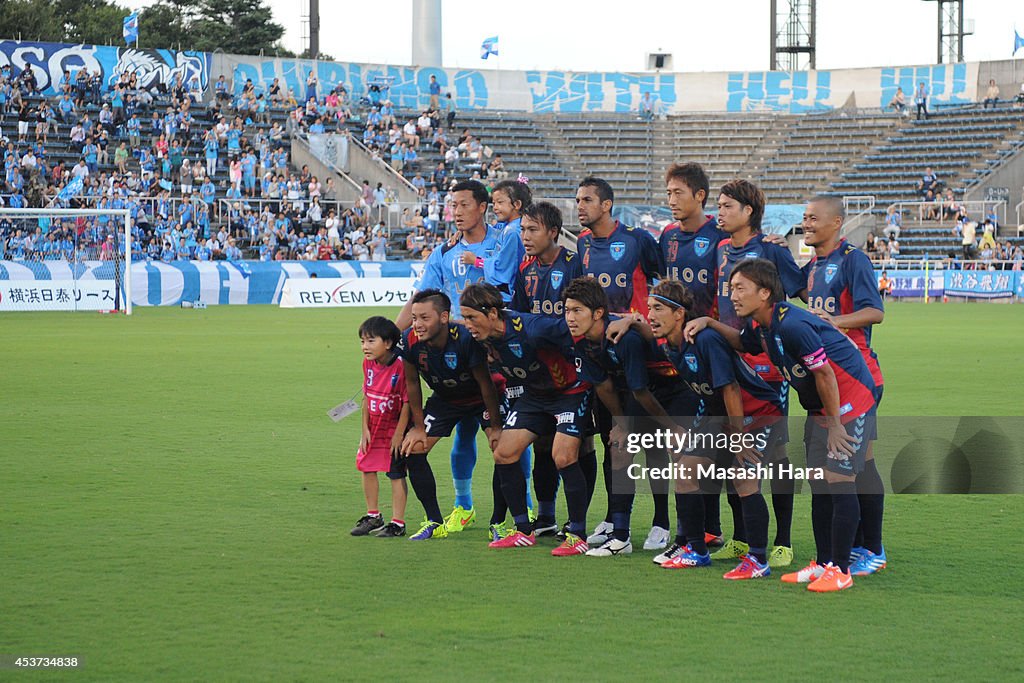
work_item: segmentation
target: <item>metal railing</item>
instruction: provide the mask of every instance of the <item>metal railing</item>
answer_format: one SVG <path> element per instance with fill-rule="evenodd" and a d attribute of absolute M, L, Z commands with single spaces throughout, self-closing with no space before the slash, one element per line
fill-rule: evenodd
<path fill-rule="evenodd" d="M 948 270 L 1011 271 L 1024 269 L 1024 262 L 1009 260 L 958 260 L 947 257 L 937 258 L 923 259 L 883 259 L 873 258 L 872 263 L 875 267 L 891 272 L 911 270 Z"/>
<path fill-rule="evenodd" d="M 1022 220 L 1022 214 L 1024 214 L 1024 200 L 1023 200 L 1017 204 L 1015 208 L 1017 224 L 1017 235 L 1020 236 L 1021 232 L 1024 231 L 1024 220 Z"/>
<path fill-rule="evenodd" d="M 923 223 L 929 220 L 941 221 L 946 201 L 900 201 L 889 205 L 886 210 L 893 209 L 902 214 L 907 215 L 912 220 Z M 966 208 L 968 215 L 978 218 L 978 222 L 989 214 L 989 208 L 993 209 L 996 213 L 999 225 L 1004 225 L 1006 221 L 1007 205 L 1006 200 L 970 200 L 956 202 Z M 925 213 L 933 209 L 938 210 L 938 218 L 926 218 Z"/>

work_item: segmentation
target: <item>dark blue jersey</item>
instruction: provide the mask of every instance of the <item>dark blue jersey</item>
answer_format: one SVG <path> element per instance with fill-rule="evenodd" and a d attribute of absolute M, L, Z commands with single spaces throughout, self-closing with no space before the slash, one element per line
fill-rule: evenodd
<path fill-rule="evenodd" d="M 497 369 L 508 379 L 509 384 L 522 385 L 528 395 L 545 397 L 586 392 L 590 387 L 578 379 L 573 352 L 573 341 L 564 319 L 510 311 L 505 313 L 505 331 L 499 339 L 487 339 L 485 345 L 496 360 Z"/>
<path fill-rule="evenodd" d="M 665 278 L 681 281 L 694 297 L 694 316 L 699 317 L 712 315 L 716 292 L 716 282 L 715 278 L 718 244 L 729 236 L 717 226 L 717 220 L 711 216 L 695 233 L 682 230 L 678 223 L 674 223 L 666 227 L 659 240 L 665 264 Z"/>
<path fill-rule="evenodd" d="M 515 310 L 562 318 L 564 309 L 561 294 L 567 284 L 582 275 L 581 260 L 576 254 L 564 248 L 560 248 L 559 253 L 550 265 L 545 265 L 539 262 L 536 257 L 530 256 L 523 260 L 516 274 L 513 297 L 511 308 Z"/>
<path fill-rule="evenodd" d="M 578 236 L 577 249 L 582 265 L 583 274 L 595 277 L 607 294 L 610 312 L 621 313 L 635 311 L 647 315 L 647 300 L 651 281 L 660 276 L 664 269 L 659 248 L 653 237 L 645 229 L 628 227 L 616 221 L 616 227 L 607 238 L 598 238 L 588 229 L 583 230 Z"/>
<path fill-rule="evenodd" d="M 639 390 L 646 387 L 648 381 L 643 349 L 645 342 L 641 336 L 633 330 L 628 330 L 615 345 L 602 335 L 598 342 L 593 342 L 583 337 L 575 340 L 575 352 L 580 361 L 580 377 L 596 386 L 610 379 L 617 391 Z M 618 315 L 605 318 L 605 327 L 611 321 L 618 319 Z"/>
<path fill-rule="evenodd" d="M 618 391 L 637 391 L 645 388 L 663 396 L 686 390 L 679 380 L 679 374 L 674 366 L 663 354 L 656 343 L 645 340 L 638 332 L 630 329 L 614 344 L 602 337 L 601 342 L 592 342 L 584 338 L 576 340 L 575 348 L 581 362 L 581 377 L 596 385 L 610 378 Z M 605 321 L 606 328 L 609 322 L 616 320 L 619 316 L 610 316 Z"/>
<path fill-rule="evenodd" d="M 774 306 L 769 327 L 754 326 L 749 320 L 741 332 L 741 340 L 745 349 L 751 353 L 765 352 L 774 364 L 797 391 L 802 406 L 811 413 L 821 413 L 823 406 L 812 371 L 828 364 L 832 367 L 839 390 L 840 418 L 845 423 L 869 411 L 874 405 L 874 382 L 862 355 L 852 340 L 834 327 L 806 310 L 781 301 Z"/>
<path fill-rule="evenodd" d="M 846 315 L 868 308 L 884 310 L 877 283 L 874 269 L 868 256 L 862 251 L 842 240 L 832 252 L 824 257 L 814 257 L 803 269 L 806 274 L 809 297 L 809 307 L 823 310 L 833 316 Z M 871 347 L 871 326 L 844 330 L 862 352 L 876 385 L 882 386 L 883 380 L 877 358 Z"/>
<path fill-rule="evenodd" d="M 806 287 L 805 276 L 796 263 L 788 248 L 763 241 L 764 235 L 758 231 L 742 247 L 734 247 L 729 239 L 722 240 L 718 245 L 716 277 L 718 293 L 716 303 L 718 320 L 736 329 L 743 328 L 743 322 L 735 312 L 730 297 L 729 280 L 735 265 L 745 258 L 763 258 L 775 264 L 782 282 L 786 297 L 794 297 Z"/>
<path fill-rule="evenodd" d="M 449 323 L 444 347 L 439 348 L 419 339 L 411 328 L 404 333 L 399 352 L 405 360 L 415 366 L 435 395 L 452 404 L 463 405 L 483 402 L 480 388 L 472 372 L 473 368 L 487 364 L 484 348 L 473 339 L 466 328 L 459 324 Z"/>
<path fill-rule="evenodd" d="M 719 333 L 712 329 L 708 328 L 698 334 L 694 343 L 683 341 L 680 348 L 673 348 L 667 342 L 661 345 L 664 354 L 676 367 L 683 381 L 704 400 L 708 415 L 724 417 L 727 413 L 721 389 L 735 382 L 740 386 L 744 416 L 771 414 L 782 415 L 782 406 L 778 391 L 767 384 L 740 356 Z"/>

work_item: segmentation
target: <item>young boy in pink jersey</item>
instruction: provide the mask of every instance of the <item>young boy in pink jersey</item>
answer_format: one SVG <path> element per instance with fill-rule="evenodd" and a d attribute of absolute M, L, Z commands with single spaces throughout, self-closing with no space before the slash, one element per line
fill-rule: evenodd
<path fill-rule="evenodd" d="M 400 447 L 410 420 L 403 363 L 398 354 L 400 331 L 392 321 L 379 315 L 365 320 L 358 332 L 364 357 L 363 366 L 363 390 L 365 397 L 362 410 L 362 433 L 356 459 L 357 468 L 362 474 L 362 486 L 368 510 L 351 531 L 352 536 L 363 536 L 372 533 L 379 537 L 398 537 L 406 534 L 404 519 L 407 497 L 406 470 L 404 458 L 400 457 Z M 393 504 L 393 515 L 390 523 L 385 524 L 378 505 L 379 488 L 378 472 L 385 472 L 391 481 Z"/>

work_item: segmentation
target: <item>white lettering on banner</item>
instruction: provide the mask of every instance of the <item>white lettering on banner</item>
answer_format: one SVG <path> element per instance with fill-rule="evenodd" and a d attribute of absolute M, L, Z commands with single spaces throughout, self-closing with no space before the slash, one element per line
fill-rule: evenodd
<path fill-rule="evenodd" d="M 353 307 L 358 306 L 403 306 L 409 299 L 415 283 L 415 278 L 389 278 L 366 278 L 334 279 L 322 278 L 300 279 L 290 278 L 284 282 L 279 305 L 283 308 Z"/>
<path fill-rule="evenodd" d="M 114 280 L 82 280 L 75 282 L 71 280 L 7 281 L 0 281 L 0 311 L 23 311 L 46 310 L 54 311 L 97 310 L 113 310 L 116 306 L 116 292 Z"/>

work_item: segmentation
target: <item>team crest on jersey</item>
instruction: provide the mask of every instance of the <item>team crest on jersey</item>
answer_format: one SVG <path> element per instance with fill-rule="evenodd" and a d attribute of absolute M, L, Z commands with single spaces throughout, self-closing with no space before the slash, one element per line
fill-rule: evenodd
<path fill-rule="evenodd" d="M 457 367 L 458 361 L 457 354 L 454 352 L 446 352 L 444 355 L 444 359 L 446 364 L 449 368 L 453 370 Z"/>
<path fill-rule="evenodd" d="M 694 249 L 697 256 L 704 256 L 710 247 L 710 239 L 703 237 L 697 237 L 694 241 Z"/>
<path fill-rule="evenodd" d="M 617 363 L 619 362 L 616 354 L 614 350 L 614 349 L 609 347 L 607 350 L 607 353 L 611 360 Z"/>
<path fill-rule="evenodd" d="M 837 273 L 839 268 L 838 264 L 831 263 L 826 266 L 825 273 L 825 280 L 827 284 L 830 284 L 835 277 Z"/>
<path fill-rule="evenodd" d="M 773 335 L 780 355 L 784 356 L 785 354 L 783 343 L 779 335 Z"/>
<path fill-rule="evenodd" d="M 523 355 L 522 345 L 518 343 L 509 343 L 509 349 L 516 357 L 521 359 Z"/>
<path fill-rule="evenodd" d="M 745 258 L 758 258 L 759 256 L 760 255 L 754 252 L 749 252 L 744 255 Z"/>
<path fill-rule="evenodd" d="M 396 387 L 398 379 L 398 375 L 399 374 L 396 373 L 392 374 L 390 380 L 391 388 L 393 389 Z"/>
<path fill-rule="evenodd" d="M 614 242 L 610 244 L 610 253 L 612 257 L 615 261 L 621 260 L 624 255 L 626 250 L 626 246 L 624 242 Z"/>
<path fill-rule="evenodd" d="M 695 354 L 689 353 L 683 355 L 687 366 L 690 371 L 696 373 L 698 368 L 698 362 Z"/>
<path fill-rule="evenodd" d="M 558 289 L 563 281 L 564 273 L 559 270 L 552 270 L 550 274 L 550 280 L 551 284 L 554 289 Z"/>

